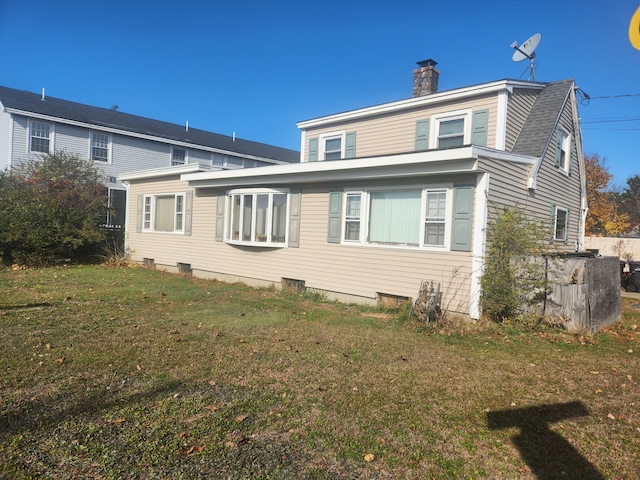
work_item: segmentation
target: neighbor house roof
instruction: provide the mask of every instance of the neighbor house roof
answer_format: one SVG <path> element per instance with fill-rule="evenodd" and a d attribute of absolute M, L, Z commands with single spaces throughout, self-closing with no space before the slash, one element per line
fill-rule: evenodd
<path fill-rule="evenodd" d="M 58 119 L 90 126 L 101 127 L 106 130 L 122 132 L 166 142 L 196 147 L 201 147 L 231 154 L 235 153 L 252 157 L 288 163 L 299 162 L 301 154 L 297 151 L 196 129 L 160 121 L 103 108 L 86 105 L 49 96 L 44 97 L 39 94 L 0 86 L 0 102 L 7 112 L 26 115 L 33 114 L 49 117 L 54 121 Z"/>

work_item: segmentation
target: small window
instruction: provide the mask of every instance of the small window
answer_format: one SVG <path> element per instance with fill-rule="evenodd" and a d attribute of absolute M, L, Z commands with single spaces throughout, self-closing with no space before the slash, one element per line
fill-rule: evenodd
<path fill-rule="evenodd" d="M 320 147 L 320 160 L 336 160 L 345 158 L 344 148 L 345 144 L 344 140 L 345 132 L 337 132 L 321 135 L 319 139 Z"/>
<path fill-rule="evenodd" d="M 144 206 L 143 229 L 148 231 L 165 232 L 184 232 L 184 216 L 185 194 L 164 194 L 162 195 L 149 195 L 144 197 Z"/>
<path fill-rule="evenodd" d="M 360 241 L 361 223 L 361 217 L 362 193 L 347 193 L 345 205 L 346 209 L 345 214 L 345 241 Z"/>
<path fill-rule="evenodd" d="M 458 119 L 444 120 L 439 122 L 438 143 L 438 148 L 442 148 L 455 147 L 464 145 L 464 118 L 456 118 Z"/>
<path fill-rule="evenodd" d="M 564 209 L 560 207 L 556 207 L 555 211 L 554 232 L 554 240 L 567 241 L 568 237 L 568 210 Z"/>
<path fill-rule="evenodd" d="M 219 167 L 221 167 L 226 166 L 227 160 L 227 156 L 224 154 L 216 153 L 212 153 L 212 158 L 211 162 L 212 166 Z"/>
<path fill-rule="evenodd" d="M 186 151 L 185 149 L 177 148 L 173 147 L 172 150 L 171 162 L 171 166 L 174 166 L 185 165 L 186 161 Z"/>
<path fill-rule="evenodd" d="M 96 161 L 107 162 L 109 161 L 109 135 L 104 133 L 98 132 L 92 132 L 91 141 L 91 159 Z"/>
<path fill-rule="evenodd" d="M 445 241 L 446 197 L 447 197 L 446 190 L 438 190 L 434 191 L 427 191 L 426 196 L 425 238 L 424 239 L 424 244 L 434 246 L 445 246 Z"/>
<path fill-rule="evenodd" d="M 31 121 L 30 126 L 30 151 L 33 152 L 50 153 L 51 141 L 52 124 L 45 122 L 35 121 Z"/>
<path fill-rule="evenodd" d="M 566 133 L 563 129 L 558 129 L 558 147 L 559 151 L 558 155 L 558 167 L 564 171 L 568 171 L 568 166 L 569 166 L 571 151 L 570 153 L 571 145 L 571 135 Z"/>
<path fill-rule="evenodd" d="M 288 210 L 288 194 L 277 192 L 255 192 L 250 193 L 234 193 L 228 196 L 226 240 L 231 243 L 271 246 L 275 245 L 279 246 L 286 245 Z"/>

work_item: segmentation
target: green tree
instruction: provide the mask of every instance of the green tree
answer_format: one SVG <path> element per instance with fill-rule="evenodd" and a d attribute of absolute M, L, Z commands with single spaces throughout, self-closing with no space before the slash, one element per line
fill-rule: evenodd
<path fill-rule="evenodd" d="M 501 211 L 496 211 L 487 225 L 487 238 L 488 246 L 484 270 L 481 280 L 481 289 L 480 306 L 483 314 L 489 319 L 499 322 L 517 317 L 522 311 L 523 306 L 530 302 L 536 302 L 545 294 L 548 287 L 542 255 L 548 251 L 547 241 L 549 236 L 548 226 L 541 223 L 532 223 L 527 220 L 526 212 L 517 206 L 504 206 Z"/>
<path fill-rule="evenodd" d="M 626 180 L 626 184 L 618 195 L 617 197 L 617 201 L 622 211 L 628 216 L 630 224 L 636 227 L 640 226 L 640 175 L 635 175 L 630 177 Z"/>
<path fill-rule="evenodd" d="M 610 187 L 612 176 L 608 170 L 606 158 L 593 154 L 584 157 L 585 162 L 586 184 L 587 201 L 589 209 L 586 217 L 585 230 L 586 235 L 601 236 L 615 236 L 627 231 L 630 227 L 628 214 L 620 211 L 619 204 L 616 200 L 616 194 Z"/>
<path fill-rule="evenodd" d="M 0 173 L 0 249 L 4 263 L 18 263 L 28 265 L 49 264 L 60 258 L 70 258 L 93 253 L 103 244 L 104 235 L 99 226 L 106 207 L 106 192 L 101 171 L 92 163 L 65 152 L 57 152 L 53 154 L 46 154 L 37 159 L 26 161 L 12 171 Z"/>

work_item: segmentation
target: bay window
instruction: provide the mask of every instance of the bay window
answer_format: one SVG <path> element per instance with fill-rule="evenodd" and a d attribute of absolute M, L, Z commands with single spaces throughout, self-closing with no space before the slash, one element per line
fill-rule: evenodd
<path fill-rule="evenodd" d="M 282 246 L 286 244 L 287 233 L 288 205 L 288 193 L 279 191 L 248 191 L 246 192 L 231 192 L 227 197 L 227 227 L 225 240 L 231 243 L 271 246 Z"/>

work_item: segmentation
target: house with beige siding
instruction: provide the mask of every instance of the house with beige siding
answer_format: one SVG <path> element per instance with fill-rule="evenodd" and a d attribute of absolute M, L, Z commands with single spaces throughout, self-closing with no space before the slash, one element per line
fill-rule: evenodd
<path fill-rule="evenodd" d="M 414 89 L 411 98 L 298 122 L 301 133 L 300 163 L 242 170 L 205 172 L 192 165 L 123 174 L 129 188 L 128 247 L 132 259 L 172 271 L 187 271 L 196 276 L 259 286 L 294 284 L 326 293 L 329 298 L 371 305 L 382 299 L 415 299 L 424 281 L 441 284 L 443 308 L 478 318 L 487 220 L 494 209 L 515 204 L 526 210 L 532 220 L 542 220 L 549 225 L 549 243 L 561 251 L 582 250 L 586 201 L 581 139 L 573 79 L 547 83 L 515 80 L 502 80 L 440 92 L 436 90 L 439 73 L 430 59 L 413 71 Z"/>

